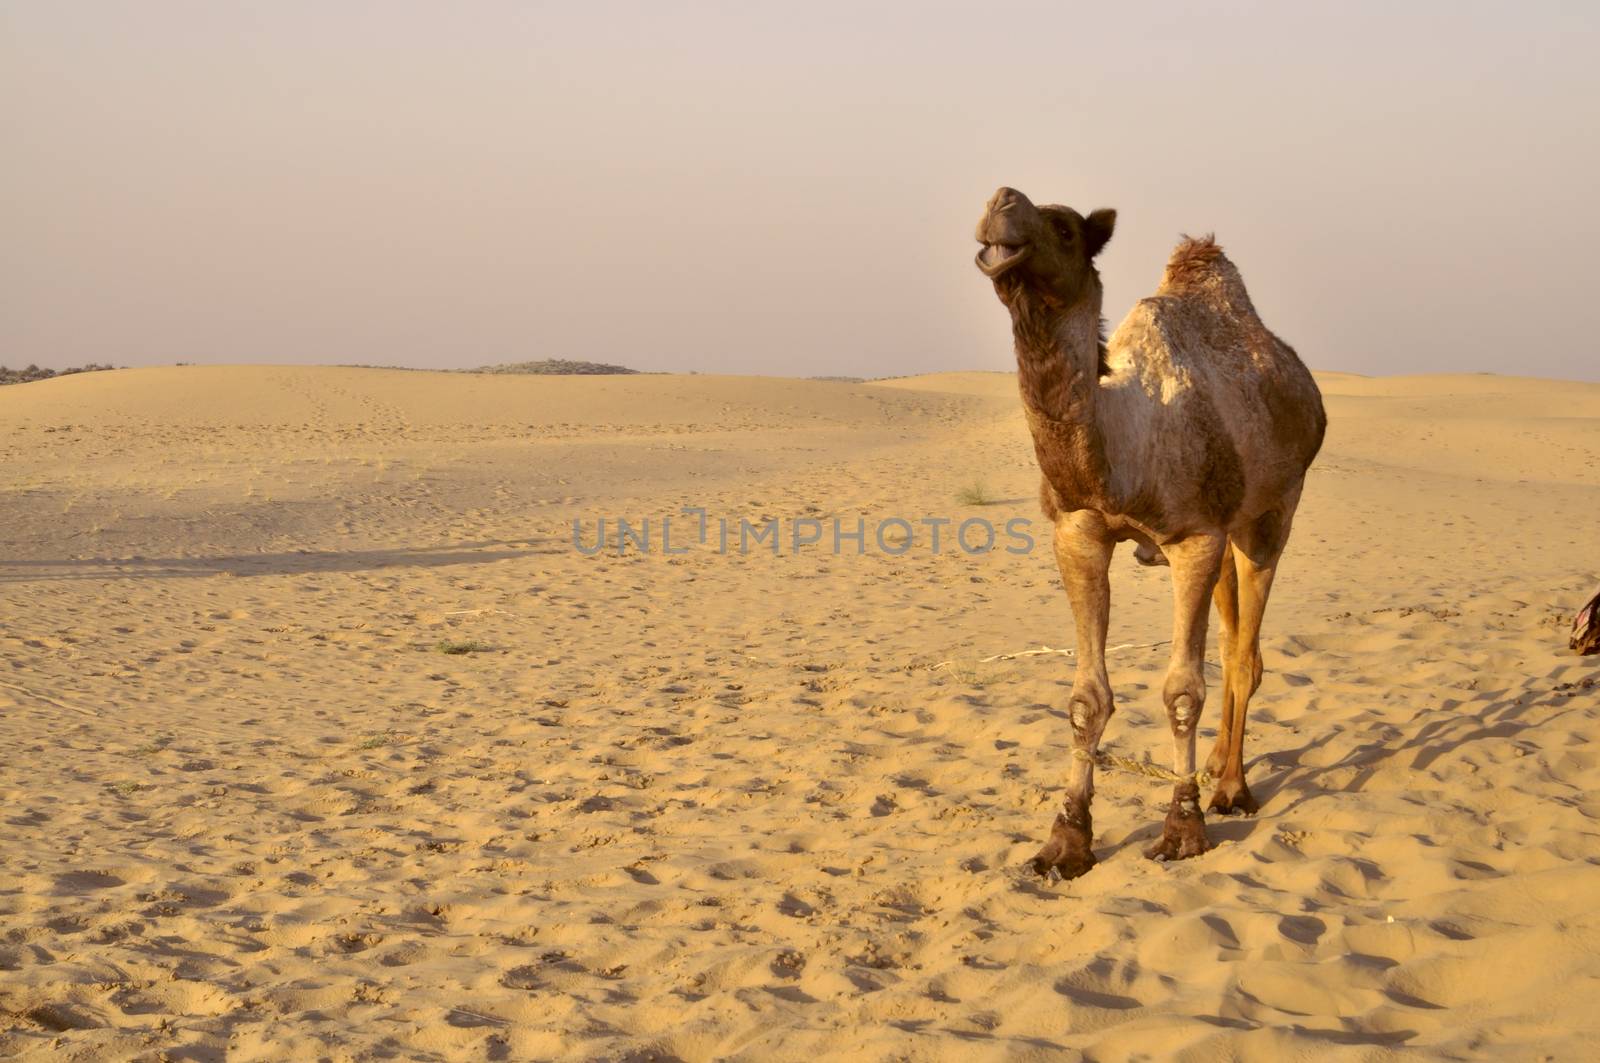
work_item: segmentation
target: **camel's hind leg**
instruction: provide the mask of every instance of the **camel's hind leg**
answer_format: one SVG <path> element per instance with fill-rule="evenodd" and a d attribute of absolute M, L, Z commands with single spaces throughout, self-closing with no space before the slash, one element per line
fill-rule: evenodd
<path fill-rule="evenodd" d="M 1241 812 L 1252 815 L 1259 808 L 1246 783 L 1243 759 L 1243 747 L 1248 706 L 1261 681 L 1260 632 L 1277 565 L 1288 538 L 1299 494 L 1298 486 L 1280 506 L 1233 533 L 1230 553 L 1237 573 L 1237 628 L 1225 642 L 1225 691 L 1223 720 L 1211 759 L 1216 777 L 1216 788 L 1208 808 L 1219 813 Z"/>
<path fill-rule="evenodd" d="M 1218 716 L 1217 737 L 1207 761 L 1206 770 L 1212 778 L 1220 778 L 1225 762 L 1233 720 L 1235 701 L 1233 697 L 1234 669 L 1231 658 L 1231 649 L 1235 642 L 1238 625 L 1238 586 L 1237 569 L 1230 543 L 1223 551 L 1219 577 L 1213 596 L 1219 620 L 1219 647 L 1223 670 L 1221 709 Z"/>

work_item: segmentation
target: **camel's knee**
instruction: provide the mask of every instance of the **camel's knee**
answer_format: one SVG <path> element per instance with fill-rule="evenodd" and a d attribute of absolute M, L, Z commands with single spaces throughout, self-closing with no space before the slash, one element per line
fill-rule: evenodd
<path fill-rule="evenodd" d="M 1101 735 L 1114 709 L 1113 699 L 1109 686 L 1103 681 L 1090 681 L 1077 684 L 1073 692 L 1070 711 L 1070 720 L 1077 746 L 1084 748 L 1091 748 L 1097 745 Z"/>
<path fill-rule="evenodd" d="M 1206 691 L 1202 674 L 1196 669 L 1180 668 L 1170 672 L 1164 685 L 1163 698 L 1172 730 L 1176 735 L 1189 735 L 1197 728 L 1204 703 Z"/>

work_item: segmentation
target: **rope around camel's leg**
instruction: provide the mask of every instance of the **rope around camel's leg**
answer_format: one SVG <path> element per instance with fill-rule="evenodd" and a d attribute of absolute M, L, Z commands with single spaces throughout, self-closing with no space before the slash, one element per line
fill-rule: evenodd
<path fill-rule="evenodd" d="M 1203 788 L 1211 784 L 1215 779 L 1207 769 L 1202 768 L 1191 776 L 1182 776 L 1151 761 L 1122 757 L 1102 749 L 1092 756 L 1083 750 L 1075 748 L 1071 751 L 1075 758 L 1087 760 L 1101 768 L 1174 783 L 1193 782 Z M 991 663 L 1044 655 L 1077 656 L 1073 649 L 1042 646 L 1040 648 L 999 654 L 979 659 L 978 663 Z M 1146 644 L 1121 644 L 1107 648 L 1107 653 L 1132 649 L 1153 649 L 1170 644 L 1170 639 Z M 958 662 L 948 659 L 933 666 L 934 670 L 950 667 Z M 1204 661 L 1207 666 L 1220 667 L 1212 662 Z"/>
<path fill-rule="evenodd" d="M 1202 769 L 1191 776 L 1184 776 L 1151 761 L 1123 757 L 1102 749 L 1092 758 L 1092 762 L 1100 768 L 1173 783 L 1194 782 L 1203 788 L 1211 783 L 1212 777 L 1207 770 Z M 1075 748 L 1071 753 L 1077 759 L 1091 759 L 1089 753 Z"/>

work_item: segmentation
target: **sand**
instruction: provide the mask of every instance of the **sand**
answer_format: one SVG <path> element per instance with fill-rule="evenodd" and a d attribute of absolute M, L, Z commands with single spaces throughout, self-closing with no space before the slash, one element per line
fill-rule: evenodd
<path fill-rule="evenodd" d="M 1600 386 L 1483 376 L 1376 379 L 1323 374 L 1331 422 L 1266 619 L 1266 679 L 1253 706 L 1247 752 L 1259 816 L 1211 821 L 1212 853 L 1168 866 L 1138 855 L 1158 830 L 1168 787 L 1126 774 L 1102 774 L 1095 809 L 1097 868 L 1079 881 L 1042 885 L 1017 870 L 1041 841 L 1063 784 L 1071 662 L 1056 654 L 977 664 L 991 654 L 1070 643 L 1071 616 L 1043 539 L 1031 450 L 1009 374 L 950 374 L 874 384 L 695 376 L 520 378 L 334 368 L 178 367 L 93 374 L 0 389 L 0 1054 L 30 1059 L 1123 1059 L 1589 1058 L 1600 1030 L 1600 666 L 1567 653 L 1564 621 L 1600 582 Z M 1125 547 L 1114 564 L 1111 750 L 1165 760 L 1170 746 L 1159 694 L 1170 616 L 1166 571 L 1137 568 Z M 926 518 L 1023 520 L 1039 547 L 1023 553 L 928 549 Z M 716 518 L 820 522 L 824 542 L 794 550 L 717 553 Z M 586 553 L 600 518 L 651 519 L 652 551 Z M 832 519 L 867 521 L 867 553 L 831 551 Z M 890 516 L 914 524 L 905 553 L 880 550 L 872 530 Z M 694 543 L 684 506 L 705 508 L 712 535 Z M 660 519 L 674 514 L 674 549 L 660 551 Z M 981 479 L 989 505 L 956 500 Z"/>

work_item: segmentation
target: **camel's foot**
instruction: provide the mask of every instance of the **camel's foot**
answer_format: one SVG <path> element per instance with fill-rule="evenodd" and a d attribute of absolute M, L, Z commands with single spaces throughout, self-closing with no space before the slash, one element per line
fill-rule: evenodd
<path fill-rule="evenodd" d="M 1203 854 L 1211 847 L 1205 832 L 1204 819 L 1198 804 L 1199 794 L 1198 787 L 1192 782 L 1175 784 L 1173 797 L 1163 827 L 1162 837 L 1144 852 L 1148 858 L 1169 861 L 1189 858 Z"/>
<path fill-rule="evenodd" d="M 1205 771 L 1212 779 L 1220 779 L 1224 772 L 1226 761 L 1226 741 L 1224 736 L 1219 736 L 1216 744 L 1209 755 L 1206 764 Z"/>
<path fill-rule="evenodd" d="M 1253 815 L 1258 811 L 1259 805 L 1250 792 L 1244 778 L 1234 779 L 1223 778 L 1218 781 L 1216 789 L 1208 805 L 1208 810 L 1222 815 L 1240 814 Z"/>
<path fill-rule="evenodd" d="M 1096 862 L 1091 848 L 1092 828 L 1088 808 L 1074 810 L 1071 821 L 1066 814 L 1058 813 L 1054 821 L 1049 840 L 1030 861 L 1031 868 L 1042 877 L 1068 879 L 1079 877 L 1092 868 Z"/>

